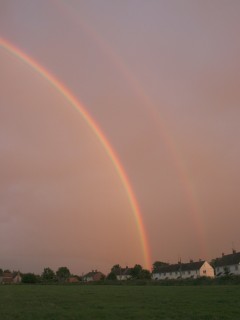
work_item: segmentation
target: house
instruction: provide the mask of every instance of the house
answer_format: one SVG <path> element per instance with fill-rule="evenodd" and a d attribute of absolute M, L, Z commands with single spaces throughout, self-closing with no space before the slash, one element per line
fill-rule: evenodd
<path fill-rule="evenodd" d="M 2 284 L 9 284 L 13 283 L 13 274 L 9 271 L 4 271 L 2 277 Z"/>
<path fill-rule="evenodd" d="M 235 252 L 237 251 L 233 250 L 232 254 L 224 255 L 223 253 L 221 258 L 216 258 L 214 263 L 215 271 L 216 276 L 222 276 L 231 274 L 232 275 L 240 275 L 240 252 Z"/>
<path fill-rule="evenodd" d="M 78 283 L 79 281 L 78 277 L 74 276 L 72 276 L 68 278 L 67 282 L 70 283 Z"/>
<path fill-rule="evenodd" d="M 214 277 L 214 270 L 212 266 L 206 261 L 202 261 L 194 262 L 192 260 L 188 263 L 182 263 L 180 262 L 177 264 L 168 265 L 159 267 L 157 271 L 152 274 L 152 279 L 155 280 L 176 279 L 198 278 L 203 276 L 208 277 Z"/>
<path fill-rule="evenodd" d="M 88 273 L 82 277 L 82 280 L 86 282 L 99 281 L 105 278 L 105 275 L 99 271 L 95 270 L 92 270 L 92 271 Z"/>
<path fill-rule="evenodd" d="M 13 274 L 13 283 L 17 284 L 20 283 L 21 283 L 22 279 L 22 278 L 19 271 L 17 273 Z"/>
<path fill-rule="evenodd" d="M 121 268 L 116 269 L 114 272 L 118 281 L 119 279 L 120 281 L 125 280 L 123 281 L 131 279 L 132 277 L 131 273 L 132 269 L 133 268 L 127 268 L 129 267 L 123 268 L 119 267 Z"/>

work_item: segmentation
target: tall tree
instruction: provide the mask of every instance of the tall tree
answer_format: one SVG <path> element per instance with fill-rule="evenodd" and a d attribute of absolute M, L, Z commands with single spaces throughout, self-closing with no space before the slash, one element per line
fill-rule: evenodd
<path fill-rule="evenodd" d="M 63 282 L 67 280 L 70 276 L 70 272 L 68 268 L 66 267 L 59 267 L 56 273 L 57 277 L 60 282 Z"/>
<path fill-rule="evenodd" d="M 42 276 L 42 280 L 48 282 L 52 282 L 56 281 L 56 275 L 54 271 L 48 267 L 46 268 L 44 268 L 44 270 L 41 276 Z"/>
<path fill-rule="evenodd" d="M 137 264 L 132 268 L 131 272 L 131 276 L 136 279 L 139 279 L 140 277 L 140 275 L 143 269 L 141 265 Z"/>
<path fill-rule="evenodd" d="M 111 269 L 111 273 L 112 273 L 116 274 L 121 268 L 122 267 L 118 264 L 114 265 Z"/>
<path fill-rule="evenodd" d="M 139 280 L 140 279 L 150 280 L 151 279 L 151 275 L 150 271 L 146 269 L 142 269 L 138 276 Z"/>

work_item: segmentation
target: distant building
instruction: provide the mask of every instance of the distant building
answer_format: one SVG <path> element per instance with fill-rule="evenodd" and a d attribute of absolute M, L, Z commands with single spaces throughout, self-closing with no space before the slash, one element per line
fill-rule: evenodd
<path fill-rule="evenodd" d="M 13 283 L 13 274 L 9 271 L 5 271 L 7 272 L 3 272 L 2 279 L 2 284 L 9 284 Z"/>
<path fill-rule="evenodd" d="M 95 270 L 92 270 L 92 271 L 88 273 L 82 277 L 82 280 L 86 282 L 99 281 L 105 278 L 105 275 L 99 271 Z"/>
<path fill-rule="evenodd" d="M 123 268 L 119 267 L 121 268 L 116 269 L 114 272 L 116 275 L 117 280 L 123 281 L 131 279 L 132 277 L 131 273 L 132 269 L 133 268 L 127 268 L 129 267 Z"/>
<path fill-rule="evenodd" d="M 152 279 L 155 280 L 176 279 L 184 279 L 193 278 L 193 279 L 205 276 L 206 277 L 214 277 L 214 270 L 212 266 L 206 261 L 202 261 L 194 262 L 192 261 L 188 263 L 181 263 L 164 266 L 159 267 L 152 275 Z"/>
<path fill-rule="evenodd" d="M 214 265 L 215 267 L 215 272 L 216 276 L 222 276 L 231 274 L 232 275 L 240 275 L 240 252 L 235 252 L 237 251 L 233 250 L 232 254 L 224 255 L 223 253 L 221 258 L 216 258 L 215 261 Z"/>
<path fill-rule="evenodd" d="M 68 278 L 67 282 L 72 283 L 78 283 L 79 281 L 78 277 L 74 276 L 72 276 Z"/>
<path fill-rule="evenodd" d="M 20 274 L 20 272 L 15 273 L 17 274 L 13 274 L 13 283 L 17 284 L 22 282 L 22 278 Z"/>

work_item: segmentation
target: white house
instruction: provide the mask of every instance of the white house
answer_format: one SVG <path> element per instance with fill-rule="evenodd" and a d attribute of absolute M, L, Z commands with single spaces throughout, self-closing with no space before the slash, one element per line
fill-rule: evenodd
<path fill-rule="evenodd" d="M 240 252 L 235 252 L 237 251 L 233 250 L 232 254 L 224 255 L 223 253 L 221 258 L 219 258 L 215 259 L 215 270 L 216 276 L 223 276 L 228 274 L 235 275 L 240 275 Z"/>
<path fill-rule="evenodd" d="M 21 274 L 20 276 L 20 272 L 16 272 L 18 273 L 14 275 L 16 276 L 13 277 L 13 283 L 17 283 L 15 284 L 20 283 L 21 283 L 22 279 Z"/>
<path fill-rule="evenodd" d="M 128 280 L 132 278 L 131 274 L 131 270 L 133 269 L 126 267 L 127 268 L 123 268 L 119 267 L 121 268 L 116 269 L 115 272 L 117 280 Z"/>
<path fill-rule="evenodd" d="M 152 279 L 155 280 L 176 279 L 198 278 L 203 276 L 208 277 L 214 277 L 214 270 L 212 266 L 206 261 L 201 261 L 195 262 L 191 261 L 190 263 L 181 263 L 164 266 L 159 267 L 157 271 L 152 274 Z"/>

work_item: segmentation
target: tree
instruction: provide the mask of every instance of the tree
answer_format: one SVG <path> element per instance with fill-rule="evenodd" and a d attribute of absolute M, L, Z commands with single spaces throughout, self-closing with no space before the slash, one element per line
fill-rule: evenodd
<path fill-rule="evenodd" d="M 153 264 L 152 268 L 152 272 L 157 272 L 160 267 L 170 265 L 168 263 L 159 261 L 155 261 Z"/>
<path fill-rule="evenodd" d="M 131 272 L 131 276 L 136 279 L 139 279 L 141 273 L 143 269 L 141 265 L 137 264 L 132 268 Z"/>
<path fill-rule="evenodd" d="M 110 280 L 116 280 L 117 278 L 115 273 L 111 271 L 107 276 L 107 278 L 105 279 Z"/>
<path fill-rule="evenodd" d="M 48 268 L 44 268 L 44 270 L 41 276 L 43 281 L 49 282 L 53 282 L 56 281 L 56 276 L 55 272 L 51 269 L 47 267 Z"/>
<path fill-rule="evenodd" d="M 151 279 L 151 274 L 149 270 L 145 269 L 143 269 L 139 274 L 139 279 L 144 279 L 148 280 Z"/>
<path fill-rule="evenodd" d="M 57 277 L 60 282 L 63 282 L 67 280 L 70 276 L 70 272 L 68 268 L 66 267 L 59 267 L 56 273 Z"/>
<path fill-rule="evenodd" d="M 122 267 L 118 264 L 114 265 L 111 269 L 111 273 L 117 274 L 121 268 Z"/>
<path fill-rule="evenodd" d="M 29 284 L 31 283 L 32 284 L 37 282 L 37 276 L 35 274 L 31 273 L 25 273 L 27 274 L 23 274 L 22 278 L 22 282 L 25 283 L 29 283 Z"/>

